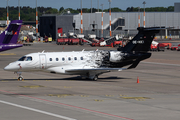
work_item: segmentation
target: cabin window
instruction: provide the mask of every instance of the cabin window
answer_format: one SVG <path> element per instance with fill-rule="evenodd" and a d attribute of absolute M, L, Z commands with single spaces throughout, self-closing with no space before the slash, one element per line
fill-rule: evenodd
<path fill-rule="evenodd" d="M 69 56 L 68 60 L 70 61 L 71 59 Z"/>
<path fill-rule="evenodd" d="M 59 61 L 58 57 L 57 59 L 56 57 L 56 61 Z"/>
<path fill-rule="evenodd" d="M 74 57 L 74 60 L 77 60 L 77 57 Z"/>
<path fill-rule="evenodd" d="M 83 60 L 83 57 L 81 57 L 81 60 Z"/>
<path fill-rule="evenodd" d="M 65 58 L 63 56 L 62 61 L 65 61 Z"/>
<path fill-rule="evenodd" d="M 51 61 L 52 61 L 52 58 L 48 59 Z"/>

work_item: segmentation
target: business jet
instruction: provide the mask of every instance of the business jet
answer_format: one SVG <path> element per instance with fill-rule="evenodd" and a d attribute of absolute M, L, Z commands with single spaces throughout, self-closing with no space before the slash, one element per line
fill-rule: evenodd
<path fill-rule="evenodd" d="M 7 28 L 4 32 L 0 34 L 0 52 L 5 51 L 11 49 L 18 48 L 16 47 L 21 47 L 24 45 L 20 44 L 16 44 L 18 39 L 19 33 L 21 28 L 22 22 L 22 20 L 15 20 L 11 21 L 11 22 Z"/>
<path fill-rule="evenodd" d="M 148 52 L 153 39 L 154 39 L 155 34 L 159 32 L 162 28 L 146 28 L 140 27 L 138 28 L 137 28 L 139 32 L 138 33 L 132 40 L 128 42 L 126 46 L 121 49 L 120 48 L 116 50 L 99 50 L 89 51 L 81 50 L 83 51 L 61 52 L 44 52 L 32 53 L 25 55 L 18 60 L 14 62 L 11 63 L 4 68 L 4 70 L 9 71 L 17 72 L 19 75 L 18 80 L 23 80 L 23 78 L 21 74 L 21 72 L 33 71 L 44 71 L 52 73 L 60 74 L 79 75 L 88 79 L 97 80 L 99 75 L 110 72 L 116 71 L 120 71 L 129 69 L 134 68 L 139 64 L 139 62 L 150 57 L 151 53 Z M 126 69 L 122 67 L 127 66 Z"/>

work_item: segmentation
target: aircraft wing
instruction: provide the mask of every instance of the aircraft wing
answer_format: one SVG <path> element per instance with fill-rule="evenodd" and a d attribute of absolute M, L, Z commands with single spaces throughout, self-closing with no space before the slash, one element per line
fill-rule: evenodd
<path fill-rule="evenodd" d="M 96 74 L 100 75 L 101 74 L 114 71 L 115 72 L 116 71 L 120 71 L 128 69 L 126 68 L 94 68 L 90 69 L 70 69 L 66 70 L 66 72 L 72 74 L 87 75 L 87 73 Z"/>

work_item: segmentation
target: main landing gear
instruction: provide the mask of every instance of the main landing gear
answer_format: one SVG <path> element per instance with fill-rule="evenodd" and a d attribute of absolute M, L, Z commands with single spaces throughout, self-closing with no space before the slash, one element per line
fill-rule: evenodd
<path fill-rule="evenodd" d="M 93 75 L 95 76 L 89 76 L 88 79 L 96 81 L 98 80 L 98 75 Z"/>
<path fill-rule="evenodd" d="M 83 79 L 84 79 L 96 81 L 98 80 L 98 75 L 95 75 L 91 76 L 80 76 L 82 80 Z"/>
<path fill-rule="evenodd" d="M 95 81 L 97 81 L 98 80 L 98 76 L 96 74 L 93 79 Z"/>

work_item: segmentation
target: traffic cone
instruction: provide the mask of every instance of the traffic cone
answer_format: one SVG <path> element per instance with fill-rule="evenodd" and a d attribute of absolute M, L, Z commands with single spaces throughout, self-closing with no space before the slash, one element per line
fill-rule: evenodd
<path fill-rule="evenodd" d="M 137 77 L 137 83 L 139 83 L 139 77 Z"/>

